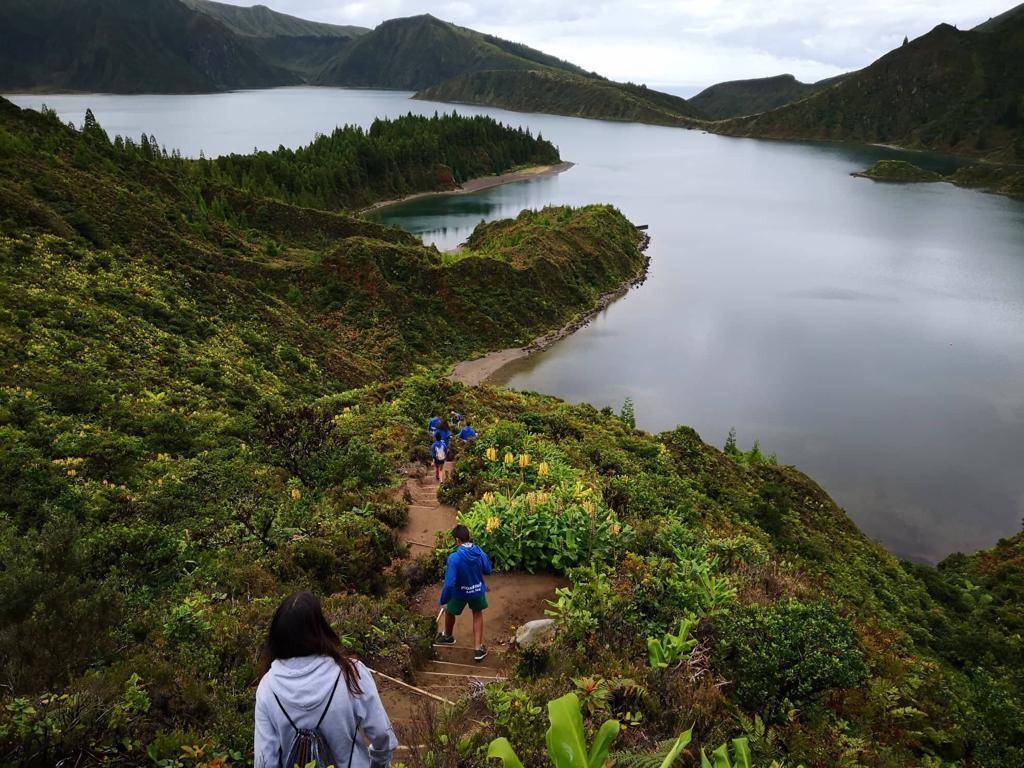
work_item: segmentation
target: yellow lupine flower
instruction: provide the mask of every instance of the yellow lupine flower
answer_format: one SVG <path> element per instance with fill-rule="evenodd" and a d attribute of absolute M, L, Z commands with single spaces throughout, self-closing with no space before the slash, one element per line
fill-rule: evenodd
<path fill-rule="evenodd" d="M 610 527 L 610 531 L 613 536 L 619 535 L 621 531 L 621 526 L 619 523 L 615 523 Z"/>
<path fill-rule="evenodd" d="M 518 460 L 518 464 L 521 469 L 525 469 L 530 463 L 530 456 L 527 452 L 519 456 Z"/>
<path fill-rule="evenodd" d="M 486 458 L 490 461 L 496 461 L 498 456 L 496 447 L 489 447 L 486 452 Z"/>
<path fill-rule="evenodd" d="M 486 524 L 486 530 L 488 534 L 492 533 L 496 530 L 501 526 L 501 519 L 495 516 L 490 516 L 492 517 L 488 517 Z"/>
<path fill-rule="evenodd" d="M 73 468 L 67 470 L 67 476 L 70 477 L 75 477 L 77 474 L 77 470 Z"/>
<path fill-rule="evenodd" d="M 546 461 L 542 461 L 538 466 L 537 472 L 540 477 L 545 477 L 549 475 L 550 469 L 548 464 Z"/>
<path fill-rule="evenodd" d="M 584 510 L 593 518 L 596 514 L 596 507 L 593 502 L 589 501 L 584 501 L 581 505 Z"/>
<path fill-rule="evenodd" d="M 493 504 L 495 500 L 495 494 L 489 491 L 484 493 L 482 498 L 485 503 L 489 504 Z"/>
<path fill-rule="evenodd" d="M 516 461 L 514 456 L 511 452 L 507 452 L 504 456 L 504 464 L 508 466 L 512 465 Z"/>
<path fill-rule="evenodd" d="M 302 497 L 301 491 L 297 488 L 292 488 L 290 492 L 291 498 L 296 501 L 299 501 Z"/>

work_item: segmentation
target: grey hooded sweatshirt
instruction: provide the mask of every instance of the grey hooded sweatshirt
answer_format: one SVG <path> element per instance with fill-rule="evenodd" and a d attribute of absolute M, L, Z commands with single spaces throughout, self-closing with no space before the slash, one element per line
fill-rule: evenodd
<path fill-rule="evenodd" d="M 255 768 L 292 768 L 283 765 L 295 733 L 274 697 L 275 693 L 298 728 L 314 728 L 324 709 L 340 670 L 336 662 L 328 656 L 307 656 L 275 660 L 260 682 L 256 693 L 254 761 Z M 359 729 L 351 762 L 352 768 L 365 768 L 389 765 L 398 741 L 381 701 L 372 675 L 362 663 L 356 662 L 362 694 L 351 696 L 342 675 L 320 730 L 332 750 L 338 768 L 347 768 L 355 731 Z"/>

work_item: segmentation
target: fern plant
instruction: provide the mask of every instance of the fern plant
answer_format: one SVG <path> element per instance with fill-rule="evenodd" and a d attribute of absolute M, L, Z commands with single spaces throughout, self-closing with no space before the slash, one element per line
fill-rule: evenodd
<path fill-rule="evenodd" d="M 667 740 L 660 743 L 657 750 L 652 753 L 639 753 L 621 752 L 613 754 L 611 764 L 616 768 L 676 768 L 677 764 L 684 764 L 680 757 L 685 747 L 689 744 L 692 737 L 692 728 L 682 734 L 675 740 Z"/>

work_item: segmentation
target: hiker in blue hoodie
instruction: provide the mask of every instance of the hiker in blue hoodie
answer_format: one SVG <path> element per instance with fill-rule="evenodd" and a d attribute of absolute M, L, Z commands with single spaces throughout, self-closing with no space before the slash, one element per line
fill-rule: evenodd
<path fill-rule="evenodd" d="M 436 431 L 439 426 L 440 426 L 442 421 L 441 418 L 435 415 L 430 418 L 428 422 L 428 432 L 433 439 Z"/>
<path fill-rule="evenodd" d="M 459 524 L 451 531 L 456 543 L 456 550 L 448 558 L 445 580 L 438 604 L 445 606 L 445 629 L 434 642 L 439 645 L 455 645 L 453 633 L 456 619 L 468 604 L 473 616 L 473 630 L 475 647 L 474 660 L 479 662 L 487 656 L 487 649 L 483 642 L 483 612 L 488 606 L 486 598 L 487 587 L 482 577 L 491 573 L 491 564 L 485 552 L 472 542 L 470 533 L 465 525 Z"/>
<path fill-rule="evenodd" d="M 435 470 L 435 480 L 439 483 L 443 481 L 445 472 L 444 471 L 445 463 L 448 457 L 449 449 L 449 444 L 438 436 L 431 447 L 431 453 Z"/>
<path fill-rule="evenodd" d="M 448 421 L 443 419 L 435 429 L 434 434 L 435 439 L 443 441 L 446 445 L 450 445 L 452 431 Z"/>
<path fill-rule="evenodd" d="M 473 428 L 468 419 L 460 431 L 459 431 L 457 436 L 461 444 L 466 444 L 477 437 L 477 433 Z"/>

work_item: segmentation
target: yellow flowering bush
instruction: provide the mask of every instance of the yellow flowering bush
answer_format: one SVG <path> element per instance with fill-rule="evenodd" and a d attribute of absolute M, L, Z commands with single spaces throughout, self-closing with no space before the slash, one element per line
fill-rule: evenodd
<path fill-rule="evenodd" d="M 498 492 L 487 492 L 459 520 L 469 527 L 477 543 L 487 551 L 496 568 L 563 572 L 570 568 L 592 562 L 614 560 L 618 548 L 628 542 L 633 530 L 618 520 L 614 512 L 600 501 L 577 499 L 578 490 L 576 484 L 562 484 L 548 491 L 541 490 L 509 495 Z"/>

